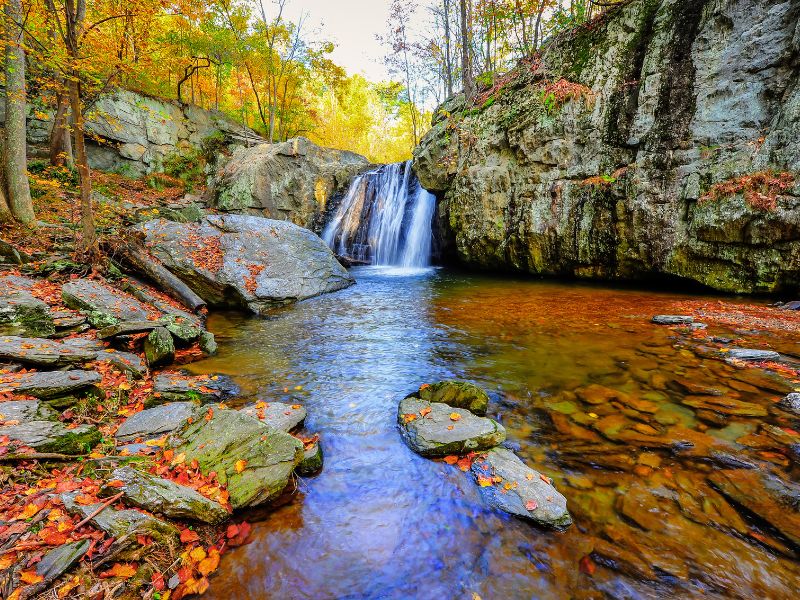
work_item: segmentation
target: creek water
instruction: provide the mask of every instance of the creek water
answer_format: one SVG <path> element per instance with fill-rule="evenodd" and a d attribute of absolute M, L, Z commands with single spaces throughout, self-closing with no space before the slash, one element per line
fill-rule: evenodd
<path fill-rule="evenodd" d="M 756 430 L 761 419 L 730 414 L 698 417 L 699 410 L 685 404 L 687 393 L 672 385 L 675 378 L 714 388 L 743 403 L 768 406 L 780 396 L 759 386 L 758 378 L 676 345 L 676 331 L 649 323 L 651 315 L 673 313 L 687 303 L 707 299 L 668 293 L 466 275 L 441 270 L 366 267 L 353 269 L 358 283 L 349 289 L 278 310 L 266 320 L 230 314 L 212 315 L 209 324 L 221 345 L 218 357 L 192 365 L 193 371 L 233 375 L 245 397 L 304 404 L 308 411 L 307 430 L 320 433 L 326 466 L 318 477 L 299 479 L 292 500 L 276 509 L 245 516 L 254 523 L 251 543 L 226 554 L 208 594 L 216 599 L 479 598 L 484 600 L 533 598 L 796 597 L 800 566 L 792 545 L 735 510 L 706 481 L 714 465 L 616 435 L 624 423 L 646 436 L 670 438 L 678 428 L 752 454 L 735 440 Z M 490 415 L 505 424 L 511 445 L 524 461 L 552 477 L 555 485 L 566 497 L 576 524 L 565 532 L 548 531 L 487 508 L 469 475 L 447 464 L 418 457 L 404 445 L 395 427 L 398 401 L 422 384 L 452 377 L 474 381 L 491 392 Z M 580 391 L 592 383 L 623 392 L 629 403 L 586 404 Z M 761 337 L 759 343 L 796 344 L 800 339 Z"/>

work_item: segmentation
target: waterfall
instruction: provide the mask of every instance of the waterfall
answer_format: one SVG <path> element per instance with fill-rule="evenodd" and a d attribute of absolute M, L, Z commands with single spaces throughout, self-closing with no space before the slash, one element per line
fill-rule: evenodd
<path fill-rule="evenodd" d="M 426 267 L 430 262 L 432 239 L 432 224 L 435 207 L 435 197 L 424 189 L 414 175 L 409 161 L 384 166 L 355 178 L 323 232 L 322 237 L 335 253 L 355 261 L 374 264 L 408 267 Z"/>

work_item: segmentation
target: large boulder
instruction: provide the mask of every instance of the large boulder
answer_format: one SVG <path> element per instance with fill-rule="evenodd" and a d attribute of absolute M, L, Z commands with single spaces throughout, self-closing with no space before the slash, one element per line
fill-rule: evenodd
<path fill-rule="evenodd" d="M 140 411 L 129 417 L 120 425 L 115 434 L 116 439 L 124 442 L 134 441 L 141 438 L 145 440 L 159 437 L 178 429 L 186 424 L 189 419 L 196 416 L 199 407 L 193 402 L 175 402 Z"/>
<path fill-rule="evenodd" d="M 140 226 L 148 246 L 156 257 L 212 306 L 240 308 L 245 307 L 258 314 L 277 305 L 343 289 L 355 283 L 321 239 L 309 231 L 287 222 L 242 215 L 207 216 L 201 224 L 178 224 L 164 220 L 153 220 Z"/>
<path fill-rule="evenodd" d="M 495 448 L 474 461 L 471 469 L 485 499 L 490 506 L 522 518 L 530 520 L 542 525 L 558 528 L 565 528 L 573 523 L 567 508 L 567 499 L 554 488 L 550 479 L 539 472 L 526 466 L 513 452 L 504 448 Z"/>
<path fill-rule="evenodd" d="M 240 409 L 240 412 L 259 419 L 265 424 L 277 430 L 288 432 L 296 428 L 303 423 L 307 415 L 306 409 L 300 405 L 290 405 L 278 402 L 259 402 L 257 404 Z"/>
<path fill-rule="evenodd" d="M 502 425 L 491 419 L 474 415 L 468 410 L 456 408 L 440 403 L 433 403 L 410 396 L 401 401 L 398 411 L 398 423 L 402 437 L 412 450 L 423 456 L 430 457 L 441 457 L 491 449 L 505 441 L 506 433 Z"/>
<path fill-rule="evenodd" d="M 276 144 L 263 144 L 253 147 L 239 149 L 213 179 L 210 196 L 211 205 L 221 210 L 290 221 L 300 226 L 317 231 L 321 230 L 323 216 L 331 199 L 345 191 L 352 178 L 369 167 L 369 161 L 364 157 L 350 152 L 320 147 L 301 137 Z"/>
<path fill-rule="evenodd" d="M 69 455 L 85 454 L 102 439 L 102 435 L 96 428 L 89 425 L 70 426 L 57 420 L 57 413 L 42 403 L 37 401 L 9 401 L 0 404 L 0 437 L 7 436 L 9 440 L 45 453 L 51 452 Z"/>
<path fill-rule="evenodd" d="M 800 283 L 800 190 L 790 182 L 800 170 L 800 83 L 792 57 L 796 56 L 798 12 L 794 1 L 734 0 L 701 3 L 696 0 L 633 0 L 622 3 L 598 22 L 557 36 L 534 61 L 524 60 L 492 88 L 481 89 L 474 102 L 466 103 L 462 94 L 437 111 L 433 126 L 415 151 L 414 169 L 423 187 L 437 194 L 439 235 L 446 255 L 470 267 L 592 279 L 639 280 L 668 277 L 688 279 L 720 290 L 739 293 L 793 291 Z M 469 153 L 461 145 L 469 137 Z"/>
<path fill-rule="evenodd" d="M 446 380 L 439 382 L 421 386 L 418 392 L 413 395 L 429 402 L 443 403 L 456 408 L 462 408 L 481 416 L 485 415 L 488 407 L 489 397 L 485 391 L 472 383 L 455 380 Z"/>
<path fill-rule="evenodd" d="M 96 360 L 99 350 L 93 345 L 77 343 L 77 340 L 70 340 L 62 342 L 37 338 L 26 338 L 14 336 L 0 336 L 0 359 L 47 368 L 59 368 L 77 365 Z"/>
<path fill-rule="evenodd" d="M 184 454 L 187 462 L 197 460 L 202 473 L 215 472 L 220 483 L 226 486 L 233 509 L 257 506 L 271 501 L 279 496 L 287 486 L 294 470 L 304 458 L 304 446 L 299 440 L 284 432 L 271 428 L 257 419 L 236 411 L 217 408 L 210 409 L 207 418 L 199 419 L 174 435 L 170 443 L 176 454 Z"/>
<path fill-rule="evenodd" d="M 65 304 L 71 308 L 87 312 L 90 322 L 96 327 L 105 327 L 128 321 L 137 322 L 146 321 L 154 312 L 152 308 L 144 304 L 133 297 L 121 291 L 93 280 L 85 279 L 80 279 L 65 283 L 62 287 L 62 296 Z"/>

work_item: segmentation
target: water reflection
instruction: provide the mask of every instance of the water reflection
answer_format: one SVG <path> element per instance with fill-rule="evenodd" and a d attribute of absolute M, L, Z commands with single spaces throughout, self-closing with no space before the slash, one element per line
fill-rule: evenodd
<path fill-rule="evenodd" d="M 705 483 L 705 465 L 679 461 L 666 452 L 641 447 L 636 435 L 668 435 L 679 427 L 728 444 L 753 428 L 747 419 L 728 418 L 722 427 L 708 427 L 665 383 L 677 374 L 708 385 L 726 385 L 731 377 L 722 364 L 711 367 L 692 354 L 673 347 L 672 332 L 648 324 L 649 315 L 668 312 L 681 298 L 675 295 L 472 277 L 432 269 L 411 273 L 375 268 L 356 269 L 357 287 L 278 311 L 268 321 L 231 315 L 213 316 L 210 325 L 220 340 L 220 356 L 194 365 L 195 370 L 233 374 L 247 395 L 302 402 L 308 410 L 307 428 L 320 432 L 327 463 L 320 476 L 300 481 L 295 501 L 271 513 L 255 527 L 252 543 L 229 554 L 211 584 L 211 598 L 472 598 L 473 592 L 483 598 L 662 597 L 666 594 L 789 597 L 800 572 L 789 548 L 776 539 L 772 551 L 742 538 L 749 531 L 732 509 L 712 506 L 719 498 Z M 398 399 L 424 382 L 455 376 L 470 379 L 492 391 L 491 412 L 507 426 L 510 440 L 524 459 L 553 477 L 569 501 L 577 525 L 565 533 L 546 532 L 486 509 L 469 478 L 453 467 L 416 456 L 405 447 L 394 427 Z M 599 405 L 593 418 L 577 396 L 590 383 L 622 391 L 645 412 Z M 589 573 L 579 562 L 600 544 L 608 544 L 605 554 L 618 553 L 615 568 L 593 563 Z M 744 401 L 765 402 L 763 390 L 731 391 Z M 609 431 L 599 430 L 592 419 L 609 424 Z M 660 520 L 658 528 L 649 527 L 648 515 Z M 624 437 L 614 443 L 605 435 L 610 433 Z"/>

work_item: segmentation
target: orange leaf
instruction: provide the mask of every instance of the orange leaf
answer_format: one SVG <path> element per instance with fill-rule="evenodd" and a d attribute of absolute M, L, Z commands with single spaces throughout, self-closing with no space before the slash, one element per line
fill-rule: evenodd
<path fill-rule="evenodd" d="M 552 484 L 552 479 L 547 476 L 543 474 L 539 474 L 541 475 L 539 476 L 542 481 L 548 484 Z"/>
<path fill-rule="evenodd" d="M 588 555 L 580 559 L 579 564 L 579 571 L 592 577 L 596 569 L 596 565 Z"/>
<path fill-rule="evenodd" d="M 189 529 L 182 529 L 180 536 L 180 540 L 183 544 L 188 543 L 199 541 L 199 536 L 196 532 Z"/>
<path fill-rule="evenodd" d="M 16 519 L 22 520 L 27 519 L 32 517 L 40 511 L 40 507 L 32 503 L 28 503 L 24 508 L 21 514 Z"/>
<path fill-rule="evenodd" d="M 444 462 L 451 465 L 455 465 L 458 461 L 458 457 L 454 455 L 449 455 L 451 456 L 447 456 L 444 458 Z"/>
<path fill-rule="evenodd" d="M 247 464 L 247 460 L 241 459 L 236 461 L 235 466 L 236 473 L 240 474 L 241 473 L 245 470 Z"/>
<path fill-rule="evenodd" d="M 20 573 L 20 579 L 23 583 L 31 585 L 42 582 L 44 578 L 36 572 L 36 569 L 29 569 Z"/>
<path fill-rule="evenodd" d="M 402 414 L 405 423 L 409 423 L 416 419 L 418 415 L 414 414 L 404 414 L 403 416 Z"/>
<path fill-rule="evenodd" d="M 200 562 L 198 566 L 198 570 L 203 576 L 207 576 L 214 572 L 218 568 L 220 560 L 219 551 L 214 548 L 211 548 L 207 557 Z"/>
<path fill-rule="evenodd" d="M 117 488 L 121 488 L 125 485 L 123 481 L 119 480 L 111 480 L 113 481 L 109 481 L 106 485 L 109 487 Z"/>
<path fill-rule="evenodd" d="M 426 407 L 420 410 L 420 415 L 423 417 L 427 416 L 431 411 L 432 410 L 430 407 Z"/>
<path fill-rule="evenodd" d="M 462 418 L 460 414 L 454 412 L 450 414 L 450 419 L 453 421 L 458 421 Z"/>
<path fill-rule="evenodd" d="M 100 574 L 100 578 L 106 578 L 117 577 L 127 579 L 133 577 L 136 573 L 138 567 L 134 564 L 129 564 L 115 563 L 112 568 Z"/>

